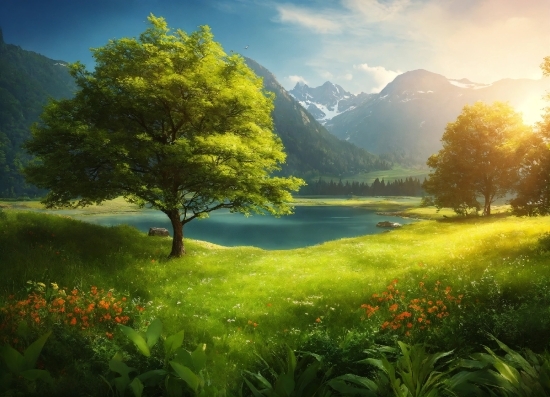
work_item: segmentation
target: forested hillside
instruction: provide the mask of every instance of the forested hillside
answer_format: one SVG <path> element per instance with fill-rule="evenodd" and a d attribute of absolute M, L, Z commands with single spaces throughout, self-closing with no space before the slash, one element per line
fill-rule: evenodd
<path fill-rule="evenodd" d="M 276 132 L 280 137 L 284 145 L 287 156 L 286 163 L 283 167 L 283 173 L 301 176 L 307 179 L 320 175 L 351 175 L 361 172 L 376 170 L 390 169 L 391 165 L 365 150 L 345 141 L 339 139 L 330 133 L 310 114 L 281 86 L 270 72 L 253 60 L 246 58 L 247 65 L 259 76 L 263 77 L 264 87 L 276 95 L 273 116 Z"/>
<path fill-rule="evenodd" d="M 2 33 L 0 30 L 0 197 L 9 197 L 32 196 L 41 193 L 36 187 L 26 184 L 18 169 L 30 159 L 28 155 L 22 150 L 21 145 L 30 136 L 29 127 L 38 120 L 43 106 L 50 97 L 59 98 L 72 96 L 75 86 L 64 62 L 53 60 L 41 55 L 4 42 Z"/>

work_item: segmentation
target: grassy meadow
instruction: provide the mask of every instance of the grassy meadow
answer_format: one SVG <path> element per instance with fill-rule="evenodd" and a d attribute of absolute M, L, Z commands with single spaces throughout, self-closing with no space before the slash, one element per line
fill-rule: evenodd
<path fill-rule="evenodd" d="M 355 367 L 354 362 L 365 357 L 363 350 L 378 344 L 392 345 L 397 339 L 409 343 L 422 342 L 439 351 L 455 349 L 456 354 L 465 355 L 491 344 L 488 332 L 516 349 L 529 348 L 540 353 L 547 348 L 550 341 L 550 240 L 543 235 L 550 231 L 550 217 L 519 218 L 508 215 L 505 207 L 499 208 L 501 213 L 490 217 L 457 218 L 450 212 L 437 212 L 433 207 L 419 208 L 415 199 L 396 198 L 300 200 L 298 205 L 344 205 L 367 206 L 425 220 L 386 233 L 343 239 L 301 249 L 271 251 L 250 247 L 228 248 L 201 241 L 186 240 L 186 257 L 168 260 L 171 238 L 149 237 L 128 225 L 106 228 L 61 216 L 28 211 L 36 206 L 32 203 L 0 203 L 0 306 L 8 304 L 10 295 L 23 300 L 29 292 L 27 281 L 54 283 L 67 290 L 89 291 L 92 287 L 117 291 L 145 308 L 133 325 L 141 329 L 155 318 L 162 319 L 164 336 L 185 330 L 184 346 L 191 351 L 199 344 L 206 343 L 208 376 L 212 383 L 227 389 L 228 396 L 237 396 L 242 383 L 242 370 L 263 371 L 287 343 L 292 349 L 309 351 L 325 356 L 340 375 Z M 396 310 L 378 298 L 393 292 L 402 311 L 412 302 L 447 301 L 445 308 L 427 315 L 416 313 L 402 324 L 393 326 L 391 314 Z M 90 348 L 75 358 L 65 351 L 64 360 L 94 361 L 94 371 L 108 371 L 107 361 L 117 348 L 112 341 L 103 336 Z M 102 384 L 83 376 L 93 370 L 82 363 L 70 374 L 88 387 L 89 396 Z M 102 208 L 108 211 L 136 211 L 116 201 Z M 56 376 L 69 376 L 60 368 Z"/>

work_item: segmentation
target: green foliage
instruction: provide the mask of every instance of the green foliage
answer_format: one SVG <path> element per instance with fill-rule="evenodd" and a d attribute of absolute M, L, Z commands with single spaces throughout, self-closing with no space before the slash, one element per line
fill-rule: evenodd
<path fill-rule="evenodd" d="M 21 167 L 29 163 L 30 157 L 21 147 L 24 141 L 30 137 L 29 127 L 37 120 L 43 106 L 50 97 L 57 98 L 66 98 L 71 96 L 74 89 L 74 84 L 63 62 L 50 59 L 31 51 L 26 51 L 17 46 L 4 43 L 0 38 L 0 197 L 12 197 L 35 196 L 43 194 L 42 190 L 26 183 L 21 172 Z"/>
<path fill-rule="evenodd" d="M 264 92 L 261 81 L 247 66 L 239 55 L 226 55 L 206 25 L 189 35 L 180 30 L 171 33 L 164 19 L 150 15 L 149 20 L 151 26 L 137 38 L 114 39 L 104 46 L 93 50 L 96 65 L 94 72 L 88 72 L 79 62 L 69 67 L 79 89 L 73 99 L 50 102 L 46 107 L 39 123 L 33 126 L 33 137 L 24 147 L 38 159 L 24 170 L 29 181 L 50 191 L 44 201 L 47 207 L 66 207 L 83 206 L 122 196 L 130 202 L 160 210 L 170 218 L 174 229 L 171 257 L 184 255 L 183 225 L 216 209 L 224 208 L 247 214 L 252 212 L 285 215 L 292 212 L 290 191 L 298 189 L 304 182 L 297 178 L 269 177 L 286 160 L 281 142 L 272 131 L 273 96 Z"/>
<path fill-rule="evenodd" d="M 429 158 L 427 164 L 433 171 L 423 185 L 427 193 L 434 196 L 436 207 L 452 207 L 457 214 L 465 215 L 473 209 L 477 212 L 483 207 L 483 215 L 490 215 L 492 202 L 513 190 L 519 178 L 518 174 L 525 147 L 521 142 L 532 135 L 529 127 L 523 124 L 521 117 L 507 104 L 496 102 L 491 106 L 478 102 L 471 106 L 466 105 L 456 121 L 448 124 L 442 137 L 443 149 Z M 483 202 L 477 202 L 481 195 Z"/>
<path fill-rule="evenodd" d="M 549 353 L 536 354 L 527 348 L 523 355 L 515 351 L 491 335 L 491 337 L 505 353 L 504 357 L 497 355 L 490 347 L 485 347 L 486 353 L 476 353 L 471 355 L 472 360 L 460 360 L 461 368 L 466 368 L 475 371 L 462 371 L 462 376 L 467 378 L 469 383 L 476 385 L 480 390 L 491 395 L 510 397 L 550 396 L 550 357 Z"/>
<path fill-rule="evenodd" d="M 136 368 L 130 367 L 123 361 L 124 355 L 119 351 L 109 362 L 109 369 L 118 375 L 109 380 L 103 378 L 109 385 L 112 393 L 118 396 L 124 396 L 127 389 L 131 390 L 136 397 L 141 397 L 146 387 L 157 389 L 164 389 L 169 397 L 175 397 L 182 396 L 185 390 L 191 391 L 194 396 L 221 397 L 225 395 L 224 390 L 220 390 L 210 385 L 206 378 L 206 344 L 199 345 L 193 352 L 189 352 L 182 347 L 185 332 L 181 331 L 164 339 L 163 346 L 164 355 L 159 360 L 163 368 L 150 369 L 142 373 L 131 376 L 130 374 L 139 372 Z M 162 323 L 159 319 L 155 319 L 149 325 L 143 335 L 129 327 L 119 325 L 119 328 L 137 348 L 140 354 L 146 357 L 151 357 L 151 350 L 161 337 L 162 329 Z"/>
<path fill-rule="evenodd" d="M 303 352 L 299 361 L 294 352 L 290 347 L 286 346 L 286 362 L 281 362 L 281 372 L 277 373 L 274 369 L 270 368 L 271 375 L 275 380 L 271 382 L 259 373 L 254 373 L 245 370 L 243 373 L 244 381 L 254 397 L 330 397 L 332 394 L 326 383 L 331 373 L 331 369 L 327 369 L 323 367 L 322 357 L 316 354 L 308 352 Z"/>
<path fill-rule="evenodd" d="M 6 344 L 0 347 L 0 357 L 2 358 L 7 369 L 7 372 L 0 371 L 0 385 L 3 390 L 9 390 L 14 382 L 15 387 L 21 391 L 21 387 L 27 390 L 34 390 L 36 387 L 35 381 L 39 380 L 51 384 L 53 381 L 48 371 L 40 369 L 36 369 L 38 358 L 45 344 L 51 333 L 50 331 L 40 337 L 29 346 L 26 349 L 22 354 L 8 344 Z"/>
<path fill-rule="evenodd" d="M 387 387 L 388 383 L 395 397 L 434 397 L 442 395 L 447 388 L 446 379 L 447 374 L 450 373 L 450 369 L 441 369 L 449 363 L 439 364 L 438 361 L 451 355 L 452 351 L 431 354 L 427 352 L 425 346 L 418 344 L 412 346 L 402 342 L 398 342 L 399 350 L 399 355 L 395 363 L 390 363 L 384 355 L 380 358 L 370 358 L 360 361 L 360 363 L 372 365 L 379 369 L 381 373 L 377 380 L 379 388 Z"/>

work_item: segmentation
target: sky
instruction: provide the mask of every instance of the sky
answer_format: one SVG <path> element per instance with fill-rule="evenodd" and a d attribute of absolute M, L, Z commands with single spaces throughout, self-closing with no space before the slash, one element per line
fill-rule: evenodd
<path fill-rule="evenodd" d="M 226 52 L 232 50 L 255 60 L 272 72 L 286 89 L 292 89 L 299 80 L 314 88 L 328 80 L 353 93 L 380 91 L 400 73 L 417 69 L 425 69 L 452 79 L 467 78 L 473 82 L 490 83 L 505 78 L 542 78 L 540 65 L 544 57 L 550 55 L 550 0 L 247 0 L 0 0 L 0 24 L 5 42 L 42 54 L 50 58 L 68 62 L 81 61 L 91 70 L 95 66 L 89 49 L 102 46 L 112 39 L 137 36 L 147 28 L 147 15 L 152 14 L 165 18 L 171 28 L 192 32 L 200 25 L 210 25 L 216 41 L 220 42 Z"/>

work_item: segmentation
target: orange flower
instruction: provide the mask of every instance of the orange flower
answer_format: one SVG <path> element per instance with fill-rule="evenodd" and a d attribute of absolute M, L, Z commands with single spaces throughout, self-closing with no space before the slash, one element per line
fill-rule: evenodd
<path fill-rule="evenodd" d="M 76 326 L 77 321 L 78 320 L 74 317 L 73 317 L 70 322 L 70 324 L 74 326 L 75 324 Z"/>
<path fill-rule="evenodd" d="M 319 317 L 314 321 L 317 323 L 321 323 L 322 322 L 320 318 Z"/>
<path fill-rule="evenodd" d="M 398 303 L 394 304 L 389 307 L 389 311 L 393 312 L 397 310 L 398 308 L 398 304 L 396 304 Z"/>
<path fill-rule="evenodd" d="M 424 320 L 422 319 L 424 318 L 420 317 L 416 320 L 420 323 Z"/>
<path fill-rule="evenodd" d="M 407 322 L 407 328 L 412 328 L 413 326 L 413 324 L 409 322 L 408 324 Z"/>

